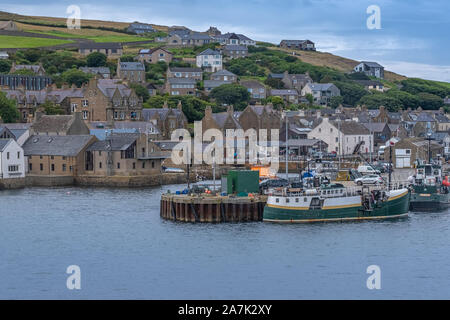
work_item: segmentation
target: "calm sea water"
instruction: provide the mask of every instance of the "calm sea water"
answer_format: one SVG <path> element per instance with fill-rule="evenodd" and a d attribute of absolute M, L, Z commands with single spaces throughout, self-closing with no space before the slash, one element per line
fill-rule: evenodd
<path fill-rule="evenodd" d="M 337 298 L 341 299 L 450 298 L 450 212 L 436 213 L 412 213 L 409 218 L 391 221 L 297 225 L 283 225 L 260 223 L 232 224 L 189 224 L 164 221 L 159 218 L 159 198 L 162 191 L 181 189 L 175 185 L 139 190 L 119 189 L 63 188 L 32 188 L 21 190 L 0 192 L 0 299 L 92 299 L 96 298 L 117 299 L 266 299 Z M 77 264 L 81 269 L 81 290 L 67 290 L 66 285 L 66 267 Z M 368 290 L 366 286 L 367 275 L 366 270 L 369 265 L 378 265 L 381 269 L 381 290 Z"/>

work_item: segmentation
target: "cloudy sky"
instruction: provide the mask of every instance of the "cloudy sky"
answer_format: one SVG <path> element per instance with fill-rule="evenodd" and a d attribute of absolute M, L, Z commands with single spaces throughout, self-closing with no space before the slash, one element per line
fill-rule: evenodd
<path fill-rule="evenodd" d="M 66 9 L 70 4 L 78 5 L 81 9 L 82 18 L 121 21 L 138 21 L 164 25 L 184 25 L 195 30 L 204 31 L 210 26 L 216 26 L 223 32 L 236 32 L 243 33 L 256 40 L 278 43 L 282 39 L 312 39 L 319 50 L 358 60 L 376 61 L 384 65 L 389 70 L 412 77 L 419 77 L 450 82 L 450 0 L 444 0 L 369 0 L 185 0 L 126 0 L 57 1 L 51 0 L 40 0 L 38 5 L 35 0 L 2 0 L 0 10 L 30 15 L 67 17 Z M 365 12 L 370 5 L 378 5 L 381 12 L 381 29 L 368 30 L 366 21 L 370 15 Z"/>

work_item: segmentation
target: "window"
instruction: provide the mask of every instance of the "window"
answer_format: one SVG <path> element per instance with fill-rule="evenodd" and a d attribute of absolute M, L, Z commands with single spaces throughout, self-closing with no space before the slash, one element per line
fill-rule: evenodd
<path fill-rule="evenodd" d="M 117 169 L 120 169 L 120 162 L 118 162 L 117 165 Z"/>
<path fill-rule="evenodd" d="M 155 168 L 155 163 L 156 162 L 152 161 L 152 168 Z"/>
<path fill-rule="evenodd" d="M 51 164 L 51 171 L 55 171 L 55 165 L 53 164 Z"/>
<path fill-rule="evenodd" d="M 83 107 L 88 107 L 89 103 L 88 100 L 82 100 L 82 103 Z"/>
<path fill-rule="evenodd" d="M 66 169 L 66 164 L 62 164 L 62 171 L 65 172 L 67 168 Z"/>
<path fill-rule="evenodd" d="M 145 169 L 145 161 L 143 161 L 142 164 L 142 169 Z"/>
<path fill-rule="evenodd" d="M 134 161 L 132 165 L 134 170 L 135 168 L 136 170 L 136 163 Z"/>
<path fill-rule="evenodd" d="M 299 198 L 294 199 L 297 200 L 294 202 L 298 203 L 299 202 Z"/>
<path fill-rule="evenodd" d="M 8 166 L 8 171 L 11 172 L 15 172 L 19 171 L 19 166 L 17 165 L 12 165 Z"/>
<path fill-rule="evenodd" d="M 54 156 L 49 157 L 53 160 L 54 158 Z"/>
<path fill-rule="evenodd" d="M 7 157 L 8 161 L 10 158 L 10 154 L 11 153 L 7 152 Z"/>
<path fill-rule="evenodd" d="M 29 171 L 32 171 L 32 163 L 29 163 Z"/>
<path fill-rule="evenodd" d="M 83 116 L 83 120 L 87 120 L 88 118 L 88 111 L 84 110 L 82 114 Z"/>
<path fill-rule="evenodd" d="M 276 198 L 276 203 L 279 203 L 279 198 Z"/>
<path fill-rule="evenodd" d="M 99 169 L 103 168 L 102 167 L 102 162 L 99 162 Z"/>
<path fill-rule="evenodd" d="M 40 171 L 43 171 L 43 164 L 41 162 L 40 167 Z"/>
<path fill-rule="evenodd" d="M 76 112 L 77 106 L 78 105 L 74 103 L 72 104 L 71 105 L 71 111 L 72 113 Z"/>

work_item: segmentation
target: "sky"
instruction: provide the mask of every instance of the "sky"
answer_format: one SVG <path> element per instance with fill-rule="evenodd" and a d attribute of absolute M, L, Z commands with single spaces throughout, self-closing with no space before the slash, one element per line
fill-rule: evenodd
<path fill-rule="evenodd" d="M 69 5 L 80 6 L 82 19 L 95 19 L 126 22 L 138 21 L 162 25 L 183 25 L 197 31 L 205 31 L 211 26 L 216 26 L 223 32 L 235 32 L 242 33 L 255 40 L 278 43 L 283 39 L 309 39 L 315 42 L 318 50 L 357 60 L 374 61 L 384 65 L 386 69 L 406 76 L 450 82 L 450 0 L 329 0 L 157 0 L 92 0 L 68 1 L 40 0 L 37 5 L 36 0 L 1 0 L 0 10 L 28 15 L 44 16 L 67 17 L 66 10 Z M 373 13 L 367 13 L 367 8 L 374 4 L 380 8 L 380 29 L 371 29 L 367 28 L 367 20 Z"/>

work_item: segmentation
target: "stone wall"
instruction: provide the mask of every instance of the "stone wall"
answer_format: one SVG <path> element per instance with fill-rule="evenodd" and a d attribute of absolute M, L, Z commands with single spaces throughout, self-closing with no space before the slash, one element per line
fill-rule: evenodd
<path fill-rule="evenodd" d="M 0 190 L 7 189 L 15 189 L 24 188 L 26 183 L 25 180 L 25 178 L 11 178 L 9 179 L 0 179 Z"/>
<path fill-rule="evenodd" d="M 34 186 L 49 187 L 71 186 L 74 185 L 75 180 L 73 176 L 47 176 L 33 175 L 29 175 L 25 177 L 25 179 L 26 183 L 24 184 L 28 187 Z"/>
<path fill-rule="evenodd" d="M 186 182 L 186 173 L 179 174 L 177 173 L 167 173 L 160 175 L 161 174 L 137 176 L 88 176 L 86 175 L 75 177 L 75 184 L 81 186 L 106 187 L 146 187 L 162 185 L 177 184 L 181 184 Z M 195 174 L 190 173 L 191 182 L 195 182 Z"/>

